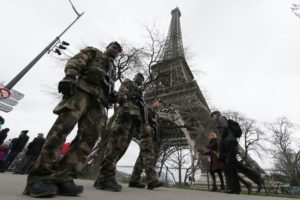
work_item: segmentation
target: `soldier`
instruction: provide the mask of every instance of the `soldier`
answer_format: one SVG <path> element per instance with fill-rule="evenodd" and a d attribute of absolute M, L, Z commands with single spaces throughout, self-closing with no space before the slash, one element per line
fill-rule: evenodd
<path fill-rule="evenodd" d="M 117 110 L 117 114 L 115 120 L 114 120 L 110 129 L 111 130 L 108 143 L 105 150 L 104 157 L 100 165 L 100 169 L 99 174 L 95 182 L 94 186 L 98 189 L 108 190 L 113 191 L 121 191 L 122 187 L 117 183 L 115 179 L 116 169 L 116 163 L 126 151 L 131 140 L 138 129 L 146 127 L 140 125 L 143 123 L 143 115 L 144 107 L 142 99 L 142 89 L 140 88 L 144 80 L 142 73 L 137 73 L 132 81 L 128 79 L 124 80 L 119 89 L 119 98 L 118 102 L 120 106 Z"/>
<path fill-rule="evenodd" d="M 83 186 L 74 185 L 74 179 L 82 168 L 101 131 L 105 129 L 106 112 L 105 110 L 111 102 L 111 90 L 114 82 L 110 79 L 115 79 L 115 69 L 113 61 L 119 54 L 123 50 L 118 42 L 112 42 L 106 47 L 106 51 L 103 53 L 97 49 L 92 47 L 88 47 L 82 50 L 68 61 L 65 68 L 65 78 L 59 82 L 58 89 L 63 95 L 62 101 L 55 107 L 54 112 L 58 117 L 48 134 L 44 145 L 37 161 L 28 176 L 27 183 L 24 193 L 34 197 L 43 197 L 52 196 L 57 194 L 70 196 L 79 194 L 83 192 Z M 61 148 L 65 142 L 67 136 L 72 130 L 78 122 L 78 130 L 77 134 L 64 158 L 58 162 Z"/>
<path fill-rule="evenodd" d="M 135 164 L 131 177 L 131 179 L 129 183 L 129 187 L 144 188 L 145 186 L 141 181 L 141 176 L 143 169 L 145 169 L 147 182 L 148 184 L 148 189 L 153 189 L 164 185 L 156 179 L 158 179 L 157 174 L 155 170 L 154 156 L 153 149 L 153 141 L 159 142 L 158 118 L 157 111 L 161 106 L 161 99 L 157 98 L 152 102 L 152 106 L 147 108 L 147 113 L 145 113 L 146 117 L 145 123 L 146 125 L 146 129 L 140 133 L 140 152 Z"/>

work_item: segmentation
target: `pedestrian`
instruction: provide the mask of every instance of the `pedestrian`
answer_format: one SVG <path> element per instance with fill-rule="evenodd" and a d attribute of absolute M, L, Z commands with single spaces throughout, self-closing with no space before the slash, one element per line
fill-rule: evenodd
<path fill-rule="evenodd" d="M 12 139 L 11 144 L 10 142 L 11 148 L 0 170 L 0 172 L 5 172 L 9 167 L 15 159 L 20 152 L 22 151 L 26 144 L 29 139 L 29 136 L 27 136 L 28 130 L 22 130 L 18 138 L 16 138 Z"/>
<path fill-rule="evenodd" d="M 125 79 L 122 83 L 119 89 L 119 98 L 118 102 L 120 106 L 117 110 L 117 114 L 115 120 L 114 120 L 110 129 L 112 133 L 109 133 L 109 140 L 107 145 L 105 149 L 104 157 L 100 165 L 99 173 L 95 181 L 94 186 L 98 189 L 114 191 L 122 191 L 122 186 L 118 184 L 115 179 L 116 171 L 116 166 L 117 162 L 127 150 L 129 144 L 134 136 L 138 130 L 142 128 L 146 128 L 144 124 L 144 118 L 143 114 L 144 108 L 144 104 L 142 100 L 142 91 L 141 86 L 144 81 L 144 77 L 141 73 L 137 73 L 133 80 Z"/>
<path fill-rule="evenodd" d="M 1 115 L 0 118 L 0 131 L 2 127 L 5 122 L 5 120 Z"/>
<path fill-rule="evenodd" d="M 9 148 L 8 144 L 4 143 L 0 145 L 0 168 L 2 167 L 4 162 L 6 158 L 7 153 L 8 155 Z"/>
<path fill-rule="evenodd" d="M 141 176 L 143 169 L 145 169 L 147 184 L 148 189 L 153 189 L 164 185 L 160 182 L 158 180 L 157 174 L 155 170 L 153 142 L 158 139 L 159 132 L 159 128 L 157 111 L 161 106 L 161 99 L 157 98 L 152 103 L 152 105 L 147 108 L 147 113 L 145 113 L 146 117 L 145 121 L 146 127 L 145 129 L 141 129 L 140 137 L 140 152 L 135 164 L 129 183 L 129 187 L 144 188 L 145 184 L 141 183 Z"/>
<path fill-rule="evenodd" d="M 33 139 L 33 141 L 28 144 L 27 149 L 23 158 L 17 167 L 15 171 L 15 174 L 28 174 L 31 169 L 33 166 L 41 151 L 43 145 L 45 141 L 45 138 L 43 137 L 43 133 L 39 133 L 37 137 Z"/>
<path fill-rule="evenodd" d="M 216 179 L 215 174 L 217 173 L 219 177 L 220 183 L 221 183 L 220 190 L 225 190 L 225 188 L 223 176 L 222 171 L 222 167 L 221 163 L 219 159 L 219 149 L 218 138 L 215 132 L 211 131 L 208 135 L 209 143 L 203 151 L 202 149 L 201 153 L 204 155 L 209 155 L 210 157 L 210 164 L 209 169 L 212 179 L 212 184 L 213 186 L 212 191 L 219 191 L 216 183 Z"/>
<path fill-rule="evenodd" d="M 65 143 L 61 149 L 60 154 L 60 159 L 61 159 L 65 156 L 67 152 L 70 147 L 71 143 L 70 142 L 66 142 L 68 143 Z"/>
<path fill-rule="evenodd" d="M 240 194 L 241 188 L 240 189 L 240 184 L 238 179 L 237 166 L 237 162 L 238 164 L 237 158 L 238 142 L 236 137 L 233 132 L 229 127 L 229 125 L 227 120 L 224 116 L 223 117 L 219 111 L 215 111 L 211 113 L 212 120 L 213 119 L 217 124 L 219 133 L 221 138 L 220 141 L 220 160 L 223 161 L 225 175 L 228 181 L 228 190 L 224 191 L 227 193 L 231 193 Z"/>
<path fill-rule="evenodd" d="M 5 128 L 1 130 L 0 131 L 0 146 L 2 144 L 7 137 L 7 133 L 8 133 L 10 129 L 9 128 Z"/>
<path fill-rule="evenodd" d="M 55 107 L 53 112 L 59 116 L 50 130 L 47 136 L 40 155 L 28 176 L 26 187 L 23 193 L 35 197 L 42 197 L 53 196 L 57 194 L 66 196 L 77 195 L 83 192 L 83 186 L 74 184 L 74 180 L 84 166 L 87 158 L 93 147 L 101 131 L 105 130 L 106 118 L 106 110 L 111 103 L 113 103 L 114 98 L 112 90 L 116 75 L 114 61 L 122 50 L 121 45 L 117 42 L 111 42 L 106 48 L 104 53 L 97 49 L 92 47 L 88 47 L 82 50 L 76 55 L 69 59 L 65 67 L 65 78 L 59 82 L 58 89 L 63 95 L 61 102 Z M 78 130 L 76 136 L 63 159 L 58 162 L 60 151 L 68 135 L 73 129 L 78 122 Z"/>

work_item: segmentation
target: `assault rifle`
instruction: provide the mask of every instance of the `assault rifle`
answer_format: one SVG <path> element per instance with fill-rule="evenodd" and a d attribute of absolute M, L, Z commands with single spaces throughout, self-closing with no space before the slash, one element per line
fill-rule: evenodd
<path fill-rule="evenodd" d="M 108 103 L 107 107 L 108 109 L 112 107 L 113 104 L 117 102 L 118 95 L 116 91 L 114 90 L 114 86 L 115 84 L 113 79 L 112 78 L 112 74 L 113 62 L 114 62 L 112 58 L 109 58 L 108 61 L 108 70 L 106 78 L 104 80 L 105 85 L 108 87 L 107 92 L 108 99 Z"/>

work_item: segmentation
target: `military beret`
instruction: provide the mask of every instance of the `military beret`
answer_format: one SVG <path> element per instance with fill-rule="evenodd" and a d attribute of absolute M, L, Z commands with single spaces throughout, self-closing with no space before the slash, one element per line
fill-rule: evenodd
<path fill-rule="evenodd" d="M 114 45 L 119 49 L 119 52 L 122 52 L 122 48 L 120 44 L 116 41 L 112 41 L 114 42 L 109 43 L 107 47 L 106 46 L 106 50 L 109 46 Z"/>

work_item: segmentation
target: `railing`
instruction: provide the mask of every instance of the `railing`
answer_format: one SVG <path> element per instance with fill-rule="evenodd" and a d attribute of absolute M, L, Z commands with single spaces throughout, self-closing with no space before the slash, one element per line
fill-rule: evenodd
<path fill-rule="evenodd" d="M 179 170 L 175 168 L 169 167 L 163 167 L 160 175 L 159 180 L 170 186 L 177 186 L 188 187 L 196 189 L 207 190 L 212 190 L 212 180 L 210 174 L 207 170 L 196 170 L 194 174 L 194 178 L 191 174 L 186 177 L 186 172 L 189 168 L 182 168 L 181 171 L 182 176 L 180 181 L 179 176 Z M 265 187 L 261 191 L 262 194 L 271 195 L 300 195 L 300 186 L 291 186 L 287 183 L 278 181 L 270 175 L 275 172 L 283 172 L 279 170 L 266 169 L 265 172 L 268 173 L 261 176 L 265 179 Z M 119 182 L 127 183 L 130 179 L 131 174 L 134 166 L 117 166 L 117 172 L 118 170 L 117 178 Z M 252 193 L 256 193 L 257 189 L 257 185 L 250 180 L 242 174 L 238 174 L 247 181 L 251 183 L 252 187 Z M 244 194 L 248 192 L 246 185 L 241 184 L 241 189 Z M 219 178 L 216 173 L 216 179 L 218 187 L 220 188 L 220 183 Z M 142 176 L 142 180 L 145 181 L 145 175 L 143 172 Z M 159 171 L 158 167 L 156 171 Z M 225 183 L 225 176 L 224 181 Z"/>

